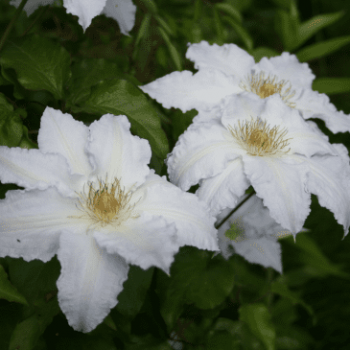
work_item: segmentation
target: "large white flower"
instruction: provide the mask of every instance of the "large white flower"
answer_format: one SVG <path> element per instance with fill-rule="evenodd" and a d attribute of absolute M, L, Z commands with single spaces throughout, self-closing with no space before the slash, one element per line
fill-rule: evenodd
<path fill-rule="evenodd" d="M 312 90 L 312 82 L 315 77 L 312 73 L 307 63 L 300 63 L 295 55 L 285 52 L 278 56 L 270 58 L 263 57 L 259 63 L 255 64 L 253 57 L 233 43 L 220 46 L 216 44 L 210 45 L 205 41 L 196 44 L 190 44 L 186 54 L 187 58 L 193 61 L 198 72 L 194 74 L 189 71 L 173 72 L 146 85 L 139 87 L 145 92 L 162 104 L 165 108 L 176 107 L 185 112 L 191 109 L 204 110 L 210 108 L 219 103 L 222 98 L 231 94 L 236 94 L 247 91 L 258 96 L 263 99 L 275 94 L 279 94 L 286 105 L 299 110 L 304 119 L 315 118 L 322 119 L 326 125 L 333 133 L 350 131 L 350 116 L 336 110 L 335 106 L 330 103 L 328 96 Z"/>
<path fill-rule="evenodd" d="M 255 189 L 257 196 L 263 200 L 273 219 L 294 234 L 300 231 L 310 210 L 311 193 L 316 194 L 320 204 L 333 212 L 338 222 L 343 225 L 346 235 L 350 224 L 350 167 L 347 149 L 341 144 L 329 144 L 327 136 L 323 135 L 313 122 L 304 120 L 297 111 L 286 106 L 277 94 L 263 101 L 257 96 L 246 93 L 226 97 L 222 102 L 221 118 L 216 117 L 209 121 L 191 124 L 185 133 L 181 135 L 172 152 L 168 155 L 167 162 L 170 180 L 184 190 L 188 190 L 193 185 L 200 183 L 196 195 L 210 206 L 212 213 L 216 216 L 222 209 L 235 207 L 238 199 L 251 184 Z"/>
<path fill-rule="evenodd" d="M 135 19 L 136 7 L 133 5 L 132 0 L 64 0 L 64 5 L 68 13 L 78 16 L 79 20 L 79 24 L 83 27 L 84 31 L 89 27 L 93 18 L 101 14 L 103 14 L 114 19 L 118 22 L 121 32 L 125 35 L 129 35 L 128 32 L 134 27 Z M 43 6 L 55 3 L 58 0 L 29 0 L 26 4 L 24 9 L 29 17 L 39 6 Z M 22 0 L 11 0 L 10 4 L 18 7 Z"/>
<path fill-rule="evenodd" d="M 123 288 L 123 283 L 127 278 L 130 263 L 145 269 L 155 265 L 168 273 L 175 254 L 181 245 L 192 245 L 202 249 L 218 250 L 216 231 L 214 227 L 215 218 L 210 215 L 207 206 L 191 193 L 186 193 L 167 181 L 165 176 L 161 177 L 147 167 L 151 157 L 151 151 L 148 141 L 132 135 L 129 130 L 131 125 L 125 116 L 104 115 L 88 127 L 81 122 L 74 120 L 71 115 L 47 107 L 42 117 L 38 138 L 39 150 L 31 149 L 0 147 L 0 180 L 4 183 L 14 183 L 26 189 L 6 192 L 6 199 L 0 201 L 0 256 L 22 257 L 26 261 L 37 259 L 47 262 L 56 254 L 61 264 L 61 273 L 57 282 L 59 303 L 71 326 L 78 331 L 88 332 L 95 328 L 117 303 L 117 296 Z"/>
<path fill-rule="evenodd" d="M 222 255 L 227 259 L 233 254 L 232 247 L 237 254 L 242 256 L 250 262 L 259 264 L 266 267 L 272 267 L 282 274 L 281 248 L 277 239 L 290 235 L 289 231 L 285 230 L 277 223 L 272 219 L 267 208 L 263 206 L 263 202 L 255 194 L 237 209 L 218 229 L 219 245 Z M 228 216 L 232 209 L 225 209 L 217 217 L 218 224 Z M 240 202 L 249 196 L 244 195 L 238 200 Z M 302 231 L 308 231 L 304 227 Z"/>

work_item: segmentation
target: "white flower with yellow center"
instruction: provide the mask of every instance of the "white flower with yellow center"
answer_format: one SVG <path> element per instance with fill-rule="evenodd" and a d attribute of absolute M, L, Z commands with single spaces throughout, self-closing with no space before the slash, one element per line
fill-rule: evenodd
<path fill-rule="evenodd" d="M 215 118 L 210 121 L 191 124 L 185 133 L 181 135 L 172 152 L 168 155 L 167 162 L 170 181 L 186 191 L 193 185 L 200 184 L 195 194 L 208 204 L 215 217 L 225 208 L 234 208 L 239 198 L 251 184 L 254 188 L 258 197 L 263 199 L 264 205 L 268 208 L 273 219 L 283 227 L 295 234 L 300 231 L 310 210 L 311 193 L 317 195 L 320 204 L 333 212 L 338 222 L 344 226 L 346 235 L 350 224 L 350 167 L 347 149 L 341 144 L 330 144 L 327 137 L 320 132 L 313 122 L 304 120 L 295 109 L 288 108 L 276 94 L 265 100 L 247 93 L 226 97 L 222 103 L 221 118 Z"/>
<path fill-rule="evenodd" d="M 121 32 L 125 35 L 129 35 L 128 32 L 133 28 L 135 21 L 136 6 L 132 4 L 132 0 L 63 0 L 63 3 L 68 13 L 78 16 L 78 21 L 85 31 L 90 25 L 93 18 L 101 14 L 103 14 L 114 19 L 118 22 Z M 57 0 L 29 0 L 26 4 L 24 9 L 29 17 L 39 6 L 45 6 L 57 2 Z M 11 0 L 9 4 L 17 7 L 21 4 L 21 0 Z"/>
<path fill-rule="evenodd" d="M 39 150 L 31 149 L 0 147 L 0 179 L 2 183 L 15 183 L 26 190 L 7 191 L 5 199 L 0 201 L 0 257 L 9 256 L 26 260 L 40 259 L 45 262 L 57 254 L 61 267 L 61 273 L 57 283 L 59 304 L 69 323 L 76 330 L 88 332 L 94 329 L 117 303 L 117 297 L 123 288 L 123 283 L 127 278 L 130 263 L 145 269 L 155 265 L 168 273 L 174 257 L 180 246 L 191 245 L 201 249 L 218 250 L 216 231 L 214 227 L 215 218 L 210 215 L 207 206 L 191 193 L 186 193 L 167 181 L 165 176 L 161 177 L 147 167 L 151 157 L 151 151 L 148 141 L 132 135 L 129 130 L 131 125 L 125 116 L 104 115 L 88 127 L 81 122 L 74 120 L 71 115 L 47 107 L 42 117 L 38 138 Z"/>
<path fill-rule="evenodd" d="M 267 208 L 263 206 L 263 202 L 254 194 L 236 210 L 218 229 L 219 246 L 223 256 L 227 259 L 233 254 L 232 248 L 238 254 L 244 257 L 247 261 L 259 264 L 265 267 L 271 267 L 282 274 L 281 248 L 278 239 L 292 234 L 284 229 L 272 219 Z M 222 222 L 232 210 L 230 209 L 225 209 L 218 215 L 217 220 L 218 223 Z M 239 200 L 240 202 L 248 197 L 244 194 Z M 302 231 L 308 231 L 304 227 Z"/>
<path fill-rule="evenodd" d="M 312 73 L 307 63 L 300 63 L 295 55 L 285 52 L 278 56 L 270 58 L 263 58 L 256 64 L 252 56 L 234 44 L 225 44 L 220 47 L 216 44 L 210 45 L 205 41 L 195 44 L 190 44 L 185 56 L 195 63 L 195 68 L 199 70 L 195 75 L 191 71 L 173 72 L 146 85 L 139 87 L 145 92 L 160 103 L 166 108 L 175 107 L 185 112 L 192 109 L 196 109 L 200 112 L 211 108 L 220 102 L 222 98 L 232 94 L 238 94 L 247 91 L 263 99 L 275 94 L 279 95 L 286 105 L 299 111 L 304 119 L 315 118 L 322 119 L 326 125 L 333 133 L 350 131 L 350 116 L 336 110 L 335 106 L 331 104 L 328 96 L 312 90 L 312 82 L 315 77 Z"/>

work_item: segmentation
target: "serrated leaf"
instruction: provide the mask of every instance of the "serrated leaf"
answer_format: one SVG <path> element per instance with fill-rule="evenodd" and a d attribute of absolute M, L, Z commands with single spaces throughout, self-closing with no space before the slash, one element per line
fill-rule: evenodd
<path fill-rule="evenodd" d="M 308 46 L 304 48 L 297 53 L 296 54 L 300 62 L 304 62 L 323 57 L 328 55 L 338 50 L 342 47 L 350 43 L 350 36 L 337 37 L 339 38 L 332 39 Z"/>
<path fill-rule="evenodd" d="M 64 87 L 70 77 L 70 55 L 62 46 L 57 43 L 42 36 L 36 35 L 31 35 L 23 38 L 18 38 L 12 41 L 8 41 L 2 51 L 0 59 L 1 65 L 5 68 L 12 68 L 16 71 L 18 80 L 23 87 L 30 90 L 47 90 L 51 92 L 56 99 L 63 99 L 64 93 Z"/>
<path fill-rule="evenodd" d="M 176 70 L 181 71 L 182 71 L 182 68 L 181 57 L 175 46 L 172 43 L 172 42 L 168 36 L 168 35 L 162 28 L 158 27 L 158 29 L 165 42 L 169 52 L 170 56 L 175 64 Z"/>
<path fill-rule="evenodd" d="M 164 132 L 161 127 L 160 119 L 157 114 L 148 101 L 142 91 L 126 80 L 110 80 L 102 83 L 92 88 L 92 92 L 89 98 L 82 105 L 81 109 L 88 113 L 93 113 L 102 115 L 107 113 L 111 113 L 115 115 L 127 115 L 132 127 L 131 130 L 139 136 L 148 140 L 154 153 L 160 158 L 164 159 L 169 151 L 168 141 Z"/>
<path fill-rule="evenodd" d="M 339 12 L 320 15 L 315 16 L 299 25 L 298 28 L 295 39 L 295 42 L 293 46 L 289 48 L 291 51 L 299 47 L 310 38 L 323 28 L 324 28 L 334 23 L 340 19 L 344 14 L 343 10 Z"/>
<path fill-rule="evenodd" d="M 266 350 L 275 350 L 275 342 L 276 336 L 274 327 L 271 321 L 271 317 L 267 308 L 264 304 L 260 303 L 256 303 L 254 304 L 246 304 L 241 306 L 239 310 L 240 320 L 246 323 L 254 335 L 264 343 Z"/>
<path fill-rule="evenodd" d="M 350 78 L 318 78 L 313 81 L 312 89 L 320 93 L 324 93 L 329 95 L 334 94 L 341 93 L 345 93 L 350 91 Z"/>
<path fill-rule="evenodd" d="M 29 305 L 28 304 L 24 296 L 20 294 L 17 290 L 11 283 L 8 279 L 7 275 L 5 271 L 2 266 L 1 264 L 0 266 L 0 297 L 1 299 L 5 299 L 8 301 L 20 303 L 25 305 Z"/>

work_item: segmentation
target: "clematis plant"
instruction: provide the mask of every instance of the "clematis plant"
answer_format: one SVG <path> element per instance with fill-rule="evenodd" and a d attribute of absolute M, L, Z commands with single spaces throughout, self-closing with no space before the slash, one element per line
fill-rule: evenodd
<path fill-rule="evenodd" d="M 57 283 L 59 304 L 69 323 L 76 330 L 88 332 L 94 329 L 117 303 L 117 298 L 128 275 L 129 264 L 135 264 L 146 270 L 153 265 L 169 273 L 169 268 L 180 246 L 192 245 L 202 249 L 218 251 L 217 232 L 214 226 L 214 217 L 210 215 L 208 207 L 193 194 L 185 193 L 149 168 L 151 150 L 148 142 L 130 133 L 130 124 L 125 116 L 104 115 L 88 127 L 81 122 L 74 120 L 71 115 L 47 107 L 42 117 L 38 138 L 39 149 L 30 149 L 0 147 L 0 179 L 2 183 L 16 183 L 26 190 L 7 191 L 5 199 L 0 201 L 0 256 L 22 257 L 26 262 L 37 258 L 47 263 L 56 253 L 61 264 L 61 273 Z"/>
<path fill-rule="evenodd" d="M 204 110 L 214 107 L 223 98 L 232 94 L 238 94 L 246 91 L 263 99 L 276 94 L 280 96 L 284 104 L 299 111 L 303 119 L 315 118 L 323 120 L 328 128 L 334 133 L 350 131 L 350 116 L 336 110 L 335 106 L 331 104 L 328 96 L 312 90 L 312 83 L 315 77 L 307 63 L 300 63 L 295 55 L 284 52 L 279 56 L 270 58 L 264 57 L 256 64 L 254 58 L 245 51 L 234 44 L 225 44 L 221 46 L 203 41 L 197 44 L 190 44 L 185 56 L 195 63 L 195 68 L 199 70 L 194 75 L 191 71 L 174 72 L 167 75 L 141 87 L 142 90 L 160 103 L 166 108 L 175 107 L 185 112 L 191 109 Z"/>
<path fill-rule="evenodd" d="M 264 100 L 248 93 L 237 95 L 231 95 L 222 101 L 221 116 L 202 123 L 193 123 L 181 136 L 167 159 L 169 177 L 171 181 L 185 191 L 195 184 L 200 184 L 196 194 L 200 199 L 208 204 L 213 215 L 218 215 L 224 208 L 233 208 L 248 187 L 252 185 L 258 197 L 262 199 L 265 206 L 269 209 L 271 217 L 284 228 L 290 230 L 294 236 L 300 231 L 310 211 L 311 193 L 317 195 L 320 204 L 333 212 L 339 224 L 343 225 L 346 236 L 350 223 L 350 169 L 348 151 L 343 144 L 329 144 L 327 136 L 321 133 L 313 122 L 304 120 L 296 110 L 285 105 L 279 94 Z"/>
<path fill-rule="evenodd" d="M 231 209 L 224 209 L 217 217 L 217 222 L 222 222 L 222 224 L 218 229 L 219 247 L 224 258 L 228 259 L 234 252 L 244 257 L 247 261 L 259 264 L 265 267 L 271 267 L 282 274 L 281 248 L 278 239 L 291 235 L 289 231 L 284 229 L 272 219 L 267 208 L 263 206 L 262 200 L 254 195 L 243 195 L 238 202 L 244 201 L 242 205 L 225 221 L 226 216 L 230 214 Z M 303 227 L 302 232 L 310 231 Z"/>
<path fill-rule="evenodd" d="M 129 31 L 133 28 L 135 21 L 136 6 L 132 2 L 132 0 L 64 0 L 63 3 L 68 13 L 78 16 L 78 23 L 82 26 L 84 31 L 89 27 L 93 18 L 101 14 L 103 14 L 114 19 L 118 22 L 121 31 L 124 35 L 128 35 Z M 39 6 L 43 6 L 55 3 L 58 0 L 30 0 L 25 4 L 24 9 L 29 17 Z M 10 4 L 18 7 L 23 0 L 11 0 Z"/>

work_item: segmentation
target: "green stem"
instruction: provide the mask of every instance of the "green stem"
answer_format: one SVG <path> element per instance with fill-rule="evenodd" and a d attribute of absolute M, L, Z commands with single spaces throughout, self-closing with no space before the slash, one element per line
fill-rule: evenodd
<path fill-rule="evenodd" d="M 23 9 L 26 4 L 28 0 L 22 0 L 19 6 L 15 12 L 14 16 L 7 27 L 0 41 L 0 51 L 1 51 L 14 25 Z"/>
<path fill-rule="evenodd" d="M 228 218 L 244 204 L 249 198 L 255 194 L 255 192 L 250 193 L 237 207 L 235 207 L 221 222 L 221 223 L 216 226 L 216 229 L 219 229 Z"/>

